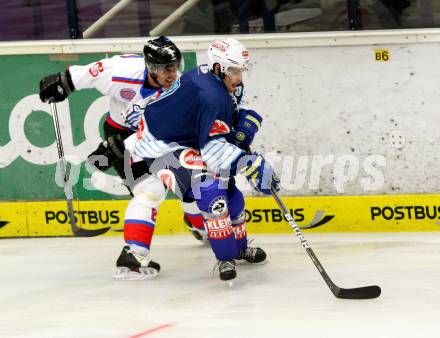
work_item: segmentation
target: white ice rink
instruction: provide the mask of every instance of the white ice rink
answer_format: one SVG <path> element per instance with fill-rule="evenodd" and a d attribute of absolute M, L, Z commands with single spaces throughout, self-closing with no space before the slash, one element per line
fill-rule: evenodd
<path fill-rule="evenodd" d="M 321 234 L 305 233 L 316 254 L 334 282 L 341 287 L 355 287 L 377 284 L 382 287 L 382 297 L 371 300 L 341 300 L 334 297 L 294 234 L 254 236 L 256 245 L 263 247 L 268 253 L 269 263 L 258 266 L 238 266 L 238 276 L 232 289 L 211 273 L 215 262 L 210 249 L 196 242 L 190 235 L 155 237 L 153 241 L 153 258 L 163 266 L 158 279 L 143 281 L 115 281 L 111 278 L 115 262 L 123 245 L 121 237 L 21 239 L 5 239 L 0 241 L 1 286 L 0 291 L 0 337 L 85 337 L 126 338 L 130 337 L 175 338 L 270 338 L 274 337 L 329 338 L 440 338 L 440 233 L 368 234 Z"/>

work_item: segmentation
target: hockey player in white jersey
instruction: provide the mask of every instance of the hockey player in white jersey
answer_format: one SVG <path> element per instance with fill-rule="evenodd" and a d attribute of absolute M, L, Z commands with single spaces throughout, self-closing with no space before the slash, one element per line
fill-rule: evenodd
<path fill-rule="evenodd" d="M 179 69 L 182 57 L 178 47 L 170 40 L 164 36 L 148 41 L 143 50 L 144 56 L 130 54 L 111 57 L 84 66 L 72 65 L 65 71 L 45 77 L 40 81 L 40 98 L 44 103 L 50 99 L 54 102 L 60 102 L 67 98 L 73 91 L 88 88 L 95 88 L 103 94 L 110 96 L 109 110 L 106 116 L 103 127 L 105 139 L 87 159 L 102 172 L 113 166 L 121 178 L 125 180 L 123 156 L 123 141 L 137 129 L 140 115 L 136 114 L 127 117 L 126 111 L 141 111 L 146 104 L 167 93 L 179 75 Z M 201 239 L 205 232 L 203 226 L 203 219 L 195 203 L 188 203 L 183 202 L 182 206 L 185 212 L 184 220 L 196 238 Z M 145 163 L 139 163 L 132 169 L 136 172 L 145 172 Z"/>
<path fill-rule="evenodd" d="M 278 189 L 279 180 L 272 168 L 259 154 L 248 155 L 236 143 L 246 138 L 246 133 L 253 137 L 261 122 L 259 115 L 250 110 L 242 110 L 242 121 L 234 124 L 237 100 L 231 94 L 240 90 L 242 85 L 242 73 L 247 69 L 249 61 L 247 49 L 235 39 L 216 40 L 208 50 L 209 64 L 200 66 L 182 76 L 168 94 L 148 104 L 143 114 L 138 132 L 125 141 L 126 148 L 137 157 L 147 162 L 150 171 L 153 175 L 139 182 L 136 186 L 149 186 L 149 191 L 157 191 L 156 199 L 164 194 L 164 187 L 155 184 L 155 176 L 159 177 L 180 199 L 196 199 L 199 208 L 203 214 L 210 244 L 219 263 L 219 276 L 221 280 L 232 280 L 236 277 L 235 260 L 244 260 L 254 264 L 266 260 L 264 249 L 248 247 L 246 231 L 243 194 L 236 188 L 234 177 L 238 172 L 244 174 L 255 189 L 269 195 L 271 187 Z M 142 233 L 152 232 L 155 223 L 153 217 L 151 222 L 126 219 L 126 231 L 133 237 L 146 238 Z M 138 209 L 142 215 L 155 211 L 148 207 L 148 198 L 144 198 L 144 204 L 135 193 Z M 132 242 L 146 249 L 140 256 L 149 254 L 150 242 Z M 134 209 L 134 203 L 127 208 Z"/>

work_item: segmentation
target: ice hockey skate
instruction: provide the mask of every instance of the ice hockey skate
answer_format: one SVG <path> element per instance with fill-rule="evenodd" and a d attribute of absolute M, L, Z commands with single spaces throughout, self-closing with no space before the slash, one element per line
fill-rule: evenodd
<path fill-rule="evenodd" d="M 238 264 L 263 264 L 267 263 L 266 256 L 266 254 L 264 250 L 258 247 L 251 247 L 247 246 L 246 250 L 241 250 L 238 255 L 236 259 Z"/>
<path fill-rule="evenodd" d="M 235 262 L 234 260 L 231 260 L 227 261 L 218 261 L 215 267 L 218 267 L 220 280 L 227 282 L 230 287 L 234 286 L 233 285 L 233 281 L 236 277 L 236 269 Z"/>
<path fill-rule="evenodd" d="M 124 247 L 117 261 L 115 274 L 113 276 L 114 279 L 119 280 L 138 280 L 151 279 L 157 277 L 160 270 L 160 266 L 157 262 L 152 261 L 149 255 L 145 256 L 131 250 L 129 246 L 124 246 Z"/>
<path fill-rule="evenodd" d="M 184 215 L 183 220 L 186 225 L 191 232 L 194 238 L 195 238 L 199 241 L 200 241 L 204 244 L 209 245 L 208 236 L 206 231 L 198 228 L 194 227 L 188 219 L 186 215 Z"/>

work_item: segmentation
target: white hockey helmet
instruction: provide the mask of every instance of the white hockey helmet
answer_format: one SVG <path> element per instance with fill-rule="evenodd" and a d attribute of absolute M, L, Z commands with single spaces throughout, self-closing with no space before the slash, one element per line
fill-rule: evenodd
<path fill-rule="evenodd" d="M 228 74 L 228 68 L 231 67 L 238 68 L 243 70 L 247 70 L 250 66 L 249 54 L 245 46 L 235 39 L 229 37 L 219 40 L 215 40 L 210 46 L 207 51 L 208 61 L 208 66 L 211 71 L 214 68 L 214 64 L 220 64 L 222 73 Z"/>

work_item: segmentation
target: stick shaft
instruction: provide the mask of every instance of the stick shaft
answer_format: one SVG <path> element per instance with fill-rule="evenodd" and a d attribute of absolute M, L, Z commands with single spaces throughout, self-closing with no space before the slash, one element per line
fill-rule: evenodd
<path fill-rule="evenodd" d="M 85 237 L 89 237 L 98 236 L 107 232 L 111 227 L 107 227 L 99 229 L 83 229 L 77 225 L 75 218 L 73 204 L 73 193 L 72 188 L 70 184 L 67 172 L 67 166 L 65 157 L 59 121 L 57 107 L 54 102 L 50 102 L 50 105 L 55 133 L 60 167 L 63 178 L 64 188 L 65 195 L 67 200 L 67 208 L 68 214 L 70 221 L 71 229 L 74 236 Z"/>
<path fill-rule="evenodd" d="M 293 230 L 295 234 L 300 240 L 303 247 L 306 251 L 316 267 L 326 283 L 334 294 L 337 288 L 338 288 L 333 282 L 330 278 L 320 262 L 311 247 L 308 241 L 306 240 L 299 227 L 294 221 L 292 216 L 287 209 L 283 202 L 278 195 L 276 191 L 272 187 L 271 191 L 273 196 L 279 207 L 282 211 L 286 219 Z"/>
<path fill-rule="evenodd" d="M 63 177 L 64 189 L 65 195 L 68 200 L 73 200 L 73 194 L 72 189 L 69 183 L 67 173 L 67 166 L 65 158 L 64 151 L 61 134 L 57 108 L 55 103 L 50 103 L 51 111 L 52 114 L 57 146 L 59 161 L 61 172 Z"/>

